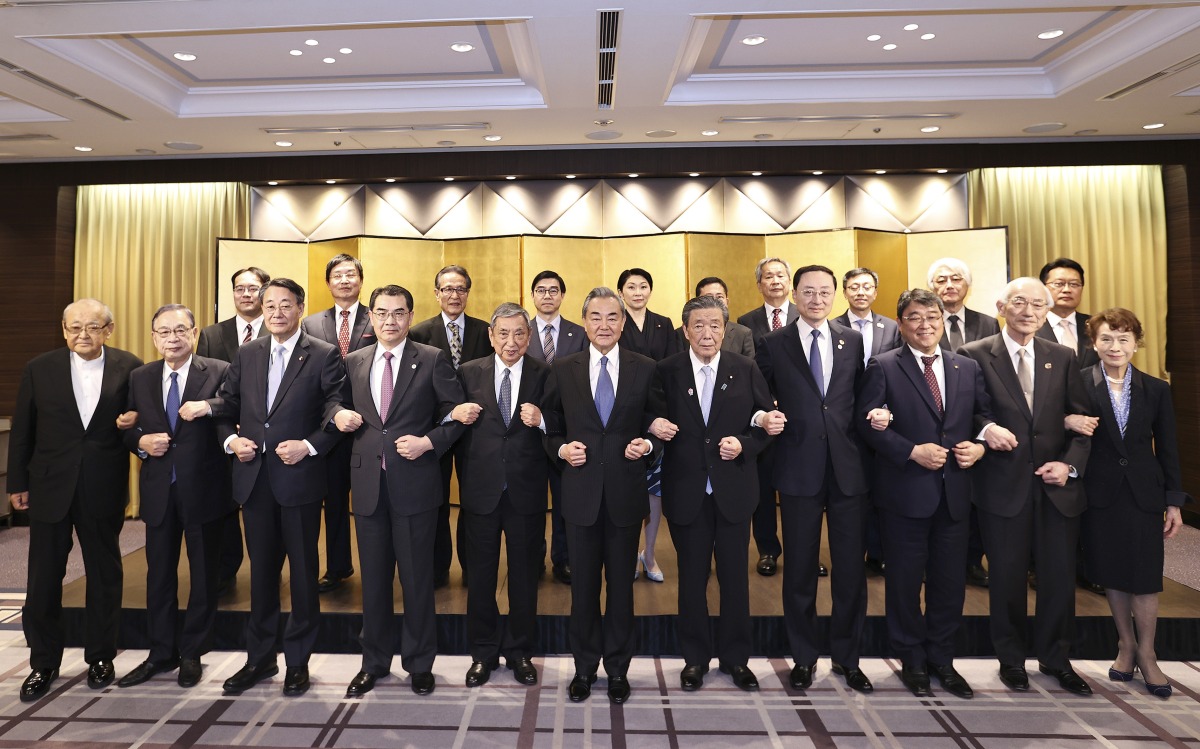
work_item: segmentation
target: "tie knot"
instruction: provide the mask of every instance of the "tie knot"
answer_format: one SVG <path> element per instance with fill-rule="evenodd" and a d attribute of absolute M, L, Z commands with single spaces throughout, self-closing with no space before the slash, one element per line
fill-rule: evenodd
<path fill-rule="evenodd" d="M 960 320 L 959 316 L 955 314 L 950 314 L 947 319 L 951 324 L 955 324 Z"/>
<path fill-rule="evenodd" d="M 349 310 L 342 310 L 341 309 L 340 314 L 343 319 L 348 318 L 349 314 L 350 314 Z"/>
<path fill-rule="evenodd" d="M 712 375 L 712 369 L 710 365 L 702 365 L 701 372 L 707 377 Z"/>
<path fill-rule="evenodd" d="M 931 367 L 938 357 L 936 355 L 932 356 L 920 356 L 926 368 Z"/>
<path fill-rule="evenodd" d="M 503 371 L 503 379 L 509 379 L 511 370 L 510 369 L 506 367 Z"/>
<path fill-rule="evenodd" d="M 170 377 L 173 381 L 178 379 L 178 372 L 172 372 L 170 373 Z"/>
<path fill-rule="evenodd" d="M 453 331 L 457 331 L 458 327 L 458 324 L 454 321 L 452 321 L 448 323 L 448 327 Z"/>
<path fill-rule="evenodd" d="M 284 345 L 277 345 L 275 348 L 275 352 L 276 356 L 281 357 L 285 354 L 286 348 Z"/>
<path fill-rule="evenodd" d="M 551 334 L 555 331 L 555 327 L 553 324 L 549 324 L 545 326 L 545 331 L 551 333 Z"/>
<path fill-rule="evenodd" d="M 389 351 L 385 351 L 383 354 L 383 358 L 388 361 L 390 361 L 394 356 L 393 352 Z"/>
<path fill-rule="evenodd" d="M 606 368 L 609 360 L 607 356 L 602 356 L 599 361 L 602 368 Z"/>
<path fill-rule="evenodd" d="M 811 333 L 814 342 L 815 342 L 819 339 L 820 335 L 820 331 L 818 330 L 813 330 Z"/>

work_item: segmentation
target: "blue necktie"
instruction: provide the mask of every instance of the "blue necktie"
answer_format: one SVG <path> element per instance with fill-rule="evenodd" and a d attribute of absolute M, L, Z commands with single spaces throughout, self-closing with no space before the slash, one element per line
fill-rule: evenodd
<path fill-rule="evenodd" d="M 863 336 L 864 344 L 864 366 L 868 363 L 871 356 L 871 351 L 872 345 L 867 344 L 865 331 L 870 321 L 862 319 L 856 319 L 853 323 L 857 326 L 859 334 Z"/>
<path fill-rule="evenodd" d="M 504 368 L 498 399 L 498 405 L 503 420 L 506 427 L 508 427 L 512 417 L 510 369 Z"/>
<path fill-rule="evenodd" d="M 166 399 L 166 404 L 165 408 L 169 426 L 173 435 L 176 431 L 178 421 L 180 406 L 180 394 L 178 384 L 178 372 L 170 372 L 170 383 Z M 176 479 L 175 467 L 172 464 L 171 483 L 175 483 Z"/>
<path fill-rule="evenodd" d="M 824 398 L 825 394 L 825 388 L 822 362 L 819 345 L 820 330 L 812 330 L 812 340 L 809 352 L 809 362 L 812 373 L 821 396 Z"/>
<path fill-rule="evenodd" d="M 606 427 L 615 401 L 615 392 L 611 377 L 607 369 L 608 357 L 603 355 L 600 359 L 600 370 L 596 387 L 595 402 L 602 424 Z"/>
<path fill-rule="evenodd" d="M 270 413 L 272 407 L 282 380 L 283 373 L 285 365 L 284 360 L 286 349 L 282 344 L 275 347 L 275 355 L 272 359 L 270 364 L 268 378 L 267 405 L 267 412 Z"/>

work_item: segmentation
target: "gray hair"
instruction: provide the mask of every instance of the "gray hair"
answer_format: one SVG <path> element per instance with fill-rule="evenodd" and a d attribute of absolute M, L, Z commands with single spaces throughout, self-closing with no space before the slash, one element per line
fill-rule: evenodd
<path fill-rule="evenodd" d="M 93 298 L 82 298 L 72 302 L 65 307 L 63 311 L 63 323 L 65 324 L 67 316 L 72 307 L 83 304 L 94 305 L 100 307 L 107 325 L 113 323 L 114 319 L 110 308 L 102 302 Z"/>
<path fill-rule="evenodd" d="M 897 318 L 903 317 L 905 311 L 911 304 L 915 304 L 926 307 L 935 307 L 944 314 L 944 304 L 940 297 L 931 291 L 926 289 L 914 288 L 901 293 L 897 303 Z"/>
<path fill-rule="evenodd" d="M 690 321 L 690 316 L 693 311 L 704 309 L 714 309 L 722 311 L 723 322 L 728 323 L 729 317 L 728 310 L 714 295 L 702 295 L 689 300 L 683 305 L 681 317 L 684 327 L 687 327 Z"/>
<path fill-rule="evenodd" d="M 502 318 L 523 317 L 527 327 L 532 330 L 533 326 L 529 315 L 527 311 L 519 305 L 511 302 L 504 302 L 499 305 L 492 314 L 490 322 L 490 327 L 494 328 L 498 320 Z"/>
<path fill-rule="evenodd" d="M 932 288 L 937 271 L 944 268 L 962 276 L 966 282 L 968 286 L 972 285 L 973 281 L 970 269 L 965 262 L 959 259 L 951 257 L 943 257 L 933 262 L 930 266 L 927 273 L 927 285 Z"/>
<path fill-rule="evenodd" d="M 1054 302 L 1053 296 L 1050 291 L 1039 279 L 1031 277 L 1019 277 L 1009 282 L 1004 289 L 997 301 L 1002 304 L 1007 304 L 1015 294 L 1017 287 L 1028 283 L 1032 284 L 1041 289 L 1044 294 L 1047 305 L 1052 306 Z"/>
<path fill-rule="evenodd" d="M 626 316 L 626 307 L 622 297 L 609 287 L 602 286 L 593 288 L 584 299 L 582 307 L 582 317 L 586 318 L 590 302 L 595 299 L 601 299 L 606 298 L 616 300 L 620 307 L 622 316 Z"/>
<path fill-rule="evenodd" d="M 761 283 L 762 277 L 763 269 L 766 264 L 774 262 L 782 264 L 786 269 L 789 280 L 792 275 L 790 264 L 784 259 L 777 257 L 769 257 L 761 260 L 756 264 L 755 273 L 756 283 Z"/>
<path fill-rule="evenodd" d="M 153 332 L 155 320 L 162 315 L 169 312 L 180 311 L 185 312 L 189 320 L 192 328 L 196 327 L 195 317 L 192 311 L 186 306 L 182 304 L 173 303 L 164 305 L 157 309 L 152 316 L 151 323 L 151 329 Z"/>

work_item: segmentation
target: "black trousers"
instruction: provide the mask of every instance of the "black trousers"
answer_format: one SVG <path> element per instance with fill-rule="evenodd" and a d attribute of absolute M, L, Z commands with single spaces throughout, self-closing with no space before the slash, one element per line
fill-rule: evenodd
<path fill-rule="evenodd" d="M 550 553 L 551 565 L 570 565 L 568 550 L 566 527 L 561 510 L 562 495 L 561 490 L 561 475 L 555 467 L 551 466 L 549 473 L 550 509 L 551 530 Z M 546 543 L 544 539 L 540 542 L 544 557 Z"/>
<path fill-rule="evenodd" d="M 148 632 L 151 644 L 148 659 L 156 662 L 179 656 L 198 659 L 205 652 L 217 609 L 217 582 L 218 553 L 224 517 L 205 524 L 185 525 L 175 485 L 169 491 L 167 512 L 159 526 L 146 526 L 147 596 Z M 178 573 L 181 545 L 185 540 L 190 580 L 190 590 L 181 630 L 179 626 Z"/>
<path fill-rule="evenodd" d="M 87 512 L 77 492 L 64 519 L 51 523 L 32 520 L 30 526 L 26 599 L 23 609 L 22 625 L 30 650 L 31 669 L 55 669 L 61 665 L 64 637 L 61 619 L 63 582 L 69 553 L 73 546 L 72 529 L 78 535 L 86 573 L 84 659 L 91 665 L 101 660 L 113 660 L 116 654 L 123 586 L 123 573 L 119 543 L 119 536 L 124 520 L 124 511 L 105 516 Z"/>
<path fill-rule="evenodd" d="M 769 447 L 759 455 L 757 466 L 759 482 L 759 501 L 752 519 L 753 536 L 760 556 L 767 555 L 779 557 L 783 551 L 778 535 L 777 504 L 777 494 L 773 483 L 774 461 L 774 450 Z"/>
<path fill-rule="evenodd" d="M 324 514 L 326 558 L 326 571 L 338 573 L 349 573 L 353 568 L 350 539 L 350 463 L 352 448 L 352 440 L 344 439 L 336 445 L 327 457 L 327 488 L 323 506 Z"/>
<path fill-rule="evenodd" d="M 228 580 L 235 578 L 243 562 L 244 556 L 244 544 L 240 510 L 234 510 L 224 517 L 221 522 L 221 531 L 219 551 L 219 559 L 217 575 L 219 581 Z"/>
<path fill-rule="evenodd" d="M 545 538 L 546 513 L 521 514 L 515 511 L 506 490 L 493 511 L 486 514 L 477 514 L 464 509 L 460 514 L 460 527 L 465 525 L 467 542 L 470 546 L 470 582 L 467 599 L 467 626 L 471 658 L 476 661 L 491 662 L 502 653 L 509 659 L 528 658 L 534 653 L 537 636 L 537 585 L 543 556 L 538 542 Z M 509 612 L 502 627 L 496 599 L 496 592 L 502 533 L 507 554 Z"/>
<path fill-rule="evenodd" d="M 693 522 L 686 525 L 668 521 L 678 557 L 679 577 L 677 631 L 682 655 L 687 665 L 707 665 L 714 654 L 726 665 L 747 665 L 751 648 L 751 623 L 749 611 L 748 559 L 747 555 L 750 537 L 750 520 L 731 522 L 720 512 L 711 494 L 705 494 L 699 514 Z M 717 645 L 714 653 L 707 599 L 708 574 L 715 555 L 720 597 Z"/>
<path fill-rule="evenodd" d="M 457 543 L 459 566 L 469 578 L 465 541 L 465 531 L 460 521 L 453 534 L 450 525 L 450 489 L 454 460 L 452 447 L 439 459 L 442 477 L 442 504 L 438 512 L 436 523 L 434 552 L 433 556 L 435 572 L 439 574 L 448 573 L 454 553 L 454 547 Z"/>

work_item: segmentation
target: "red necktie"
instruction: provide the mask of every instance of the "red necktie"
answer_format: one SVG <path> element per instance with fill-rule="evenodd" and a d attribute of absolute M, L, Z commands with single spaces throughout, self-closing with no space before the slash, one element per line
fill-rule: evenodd
<path fill-rule="evenodd" d="M 245 333 L 243 338 L 241 342 L 243 345 L 251 341 L 252 333 L 252 325 L 247 322 Z"/>
<path fill-rule="evenodd" d="M 773 309 L 773 313 L 772 317 L 771 328 L 773 330 L 777 330 L 782 327 L 781 314 L 781 309 Z"/>
<path fill-rule="evenodd" d="M 924 376 L 933 398 L 937 410 L 939 415 L 944 413 L 943 403 L 940 391 L 932 365 L 938 356 L 922 356 L 921 358 L 924 364 Z"/>
<path fill-rule="evenodd" d="M 349 353 L 350 342 L 349 319 L 349 310 L 341 310 L 341 322 L 338 335 L 338 342 L 341 354 L 344 359 Z"/>
<path fill-rule="evenodd" d="M 394 376 L 391 361 L 394 355 L 391 351 L 382 353 L 385 361 L 381 384 L 380 403 L 380 417 L 381 421 L 385 421 L 391 404 L 394 386 Z M 382 467 L 386 472 L 386 459 L 383 459 Z"/>

